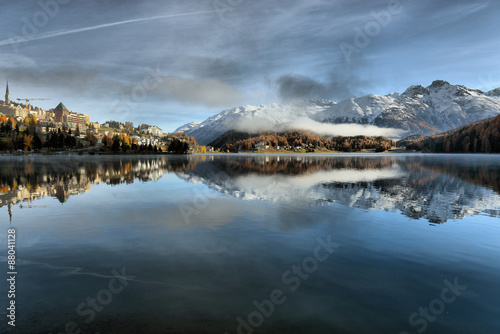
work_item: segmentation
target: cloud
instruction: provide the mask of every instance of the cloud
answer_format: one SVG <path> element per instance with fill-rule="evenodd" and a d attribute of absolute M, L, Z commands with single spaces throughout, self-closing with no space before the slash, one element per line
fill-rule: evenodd
<path fill-rule="evenodd" d="M 27 38 L 20 36 L 13 36 L 8 39 L 0 41 L 0 46 L 3 46 L 23 43 L 36 40 L 40 40 L 73 34 L 107 28 L 122 25 L 141 22 L 171 18 L 186 16 L 190 16 L 210 13 L 212 12 L 206 11 L 198 11 L 200 12 L 183 13 L 179 13 L 157 16 L 126 20 L 122 21 L 114 22 L 92 26 L 68 30 L 55 31 L 46 33 L 39 34 L 33 37 Z"/>
<path fill-rule="evenodd" d="M 27 64 L 23 66 L 15 66 L 11 67 L 7 64 L 0 64 L 0 71 L 11 83 L 13 92 L 23 90 L 27 87 L 43 88 L 57 99 L 62 94 L 67 93 L 87 97 L 100 98 L 114 94 L 118 94 L 120 90 L 120 82 L 104 75 L 98 68 L 87 67 L 76 63 L 67 62 L 54 67 L 40 66 L 27 58 L 23 61 Z"/>
<path fill-rule="evenodd" d="M 237 121 L 234 127 L 234 129 L 238 131 L 254 133 L 262 131 L 283 131 L 287 129 L 284 124 L 278 125 L 265 118 L 253 117 L 255 118 L 246 117 Z"/>
<path fill-rule="evenodd" d="M 429 16 L 429 20 L 437 23 L 443 26 L 448 24 L 452 24 L 460 21 L 480 11 L 484 10 L 490 6 L 489 1 L 482 3 L 451 3 L 446 6 L 445 10 L 436 10 L 433 14 Z"/>
<path fill-rule="evenodd" d="M 280 77 L 277 81 L 278 87 L 278 93 L 281 99 L 285 101 L 294 100 L 312 99 L 323 98 L 327 98 L 328 93 L 325 87 L 325 85 L 310 78 L 304 76 L 294 75 L 285 75 Z"/>
<path fill-rule="evenodd" d="M 7 60 L 0 63 L 0 72 L 3 73 L 2 77 L 11 81 L 13 91 L 18 91 L 22 87 L 31 86 L 42 87 L 52 92 L 58 92 L 54 96 L 64 93 L 99 99 L 123 99 L 142 103 L 147 99 L 163 102 L 179 102 L 183 104 L 200 106 L 212 108 L 225 108 L 240 104 L 248 96 L 230 84 L 217 78 L 189 78 L 165 73 L 158 67 L 153 66 L 130 69 L 128 74 L 114 75 L 113 71 L 108 71 L 99 66 L 85 66 L 78 63 L 68 62 L 51 66 L 41 66 L 31 59 L 26 57 L 19 57 L 14 61 L 12 56 L 6 55 L 0 55 L 0 61 Z M 136 88 L 144 88 L 144 79 L 151 77 L 152 73 L 156 76 L 148 82 L 154 89 L 146 89 L 146 94 L 136 101 L 131 98 Z M 159 81 L 159 85 L 154 85 L 154 79 Z M 20 67 L 16 65 L 22 63 Z"/>
<path fill-rule="evenodd" d="M 155 94 L 163 98 L 175 100 L 182 103 L 194 105 L 203 105 L 210 108 L 224 107 L 228 107 L 239 104 L 247 96 L 234 87 L 218 79 L 210 78 L 189 78 L 174 76 L 165 76 Z"/>
<path fill-rule="evenodd" d="M 353 73 L 345 70 L 335 69 L 329 74 L 324 82 L 319 81 L 306 76 L 300 75 L 287 74 L 282 76 L 275 81 L 278 87 L 278 95 L 283 102 L 308 99 L 331 99 L 338 102 L 342 100 L 363 94 L 361 89 L 368 86 L 368 82 L 361 79 Z"/>
<path fill-rule="evenodd" d="M 372 125 L 350 124 L 329 124 L 317 122 L 313 120 L 305 118 L 298 119 L 287 125 L 288 129 L 298 129 L 310 131 L 329 136 L 354 136 L 358 135 L 373 136 L 382 136 L 392 138 L 399 138 L 406 132 L 402 130 L 393 128 L 383 128 Z"/>
<path fill-rule="evenodd" d="M 327 136 L 354 136 L 361 135 L 374 137 L 378 136 L 382 136 L 390 138 L 400 138 L 405 134 L 404 130 L 392 128 L 383 128 L 372 125 L 350 124 L 335 124 L 321 123 L 308 118 L 302 117 L 286 123 L 276 124 L 266 119 L 257 117 L 251 118 L 246 117 L 237 122 L 234 127 L 235 130 L 252 133 L 264 131 L 274 131 L 301 130 L 308 131 Z"/>
<path fill-rule="evenodd" d="M 246 80 L 248 74 L 242 63 L 228 57 L 208 57 L 192 55 L 169 55 L 164 57 L 159 63 L 166 64 L 171 75 L 178 75 L 180 76 L 189 74 L 194 77 L 209 78 L 219 79 L 219 80 L 230 83 L 241 83 L 243 76 Z"/>
<path fill-rule="evenodd" d="M 90 0 L 86 1 L 71 1 L 60 7 L 59 13 L 42 26 L 29 42 L 14 45 L 18 53 L 7 58 L 3 56 L 11 50 L 12 34 L 22 37 L 25 18 L 31 22 L 42 9 L 39 4 L 48 1 L 8 2 L 2 9 L 0 51 L 0 80 L 8 79 L 25 96 L 51 96 L 55 99 L 73 100 L 73 108 L 94 116 L 107 112 L 114 100 L 123 96 L 130 96 L 132 88 L 139 84 L 147 73 L 146 67 L 160 65 L 165 71 L 165 84 L 146 96 L 144 109 L 132 110 L 138 118 L 158 111 L 155 116 L 170 113 L 179 123 L 158 119 L 163 128 L 172 128 L 189 121 L 194 113 L 199 113 L 201 118 L 214 111 L 205 107 L 234 107 L 241 104 L 266 104 L 274 102 L 318 98 L 330 99 L 338 102 L 349 97 L 403 91 L 410 85 L 442 79 L 475 87 L 478 77 L 487 75 L 496 66 L 499 47 L 491 30 L 496 21 L 500 2 L 480 0 L 405 1 L 403 12 L 394 17 L 348 66 L 339 47 L 340 42 L 353 43 L 357 30 L 376 20 L 371 13 L 387 10 L 388 0 L 363 1 L 359 0 L 290 0 L 284 5 L 282 1 L 223 1 L 231 6 L 221 21 L 212 0 L 202 1 L 176 0 L 167 1 L 147 0 Z M 63 66 L 70 61 L 75 66 Z M 461 44 L 470 46 L 460 49 Z"/>
<path fill-rule="evenodd" d="M 351 70 L 343 70 L 336 68 L 330 72 L 327 83 L 329 92 L 332 99 L 338 102 L 342 100 L 347 99 L 353 97 L 365 95 L 368 88 L 371 88 L 371 84 L 367 79 L 363 79 Z"/>

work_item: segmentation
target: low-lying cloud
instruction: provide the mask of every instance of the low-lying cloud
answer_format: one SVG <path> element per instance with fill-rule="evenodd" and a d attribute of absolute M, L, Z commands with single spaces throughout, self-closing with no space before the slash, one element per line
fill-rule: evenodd
<path fill-rule="evenodd" d="M 265 131 L 274 131 L 279 132 L 291 130 L 302 130 L 316 133 L 321 135 L 330 136 L 354 136 L 361 135 L 374 137 L 381 136 L 389 138 L 402 138 L 406 134 L 404 130 L 393 128 L 383 128 L 372 125 L 352 124 L 353 123 L 343 124 L 331 124 L 318 122 L 308 118 L 299 118 L 290 122 L 276 124 L 269 120 L 262 118 L 244 118 L 235 123 L 234 130 L 253 133 Z"/>
<path fill-rule="evenodd" d="M 328 136 L 351 136 L 362 135 L 375 137 L 378 136 L 382 136 L 390 138 L 399 138 L 404 135 L 405 131 L 403 130 L 392 128 L 383 128 L 372 125 L 352 124 L 334 124 L 322 123 L 309 119 L 304 118 L 302 119 L 298 119 L 287 125 L 288 129 L 297 129 L 309 131 Z"/>
<path fill-rule="evenodd" d="M 263 118 L 251 118 L 247 117 L 241 119 L 237 121 L 234 127 L 234 130 L 245 132 L 255 133 L 263 131 L 287 131 L 286 124 L 276 124 L 267 119 Z"/>

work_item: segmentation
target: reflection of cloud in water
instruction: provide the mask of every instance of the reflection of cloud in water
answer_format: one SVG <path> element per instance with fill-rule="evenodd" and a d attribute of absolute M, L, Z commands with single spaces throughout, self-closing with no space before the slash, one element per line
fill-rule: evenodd
<path fill-rule="evenodd" d="M 235 178 L 232 184 L 237 190 L 237 197 L 245 200 L 258 199 L 264 199 L 272 201 L 297 201 L 310 202 L 325 197 L 318 190 L 318 186 L 325 183 L 347 183 L 372 182 L 377 180 L 399 178 L 404 177 L 405 173 L 399 167 L 391 167 L 393 168 L 356 170 L 352 169 L 343 169 L 315 172 L 308 174 L 297 176 L 286 176 L 282 175 L 264 176 L 253 174 L 243 176 Z"/>
<path fill-rule="evenodd" d="M 326 158 L 308 158 L 305 163 L 295 159 L 289 160 L 295 164 L 285 169 L 278 157 L 266 157 L 265 161 L 258 158 L 236 158 L 231 161 L 220 161 L 197 167 L 185 173 L 177 173 L 179 177 L 191 182 L 202 183 L 219 192 L 244 200 L 261 200 L 299 205 L 323 205 L 334 202 L 351 207 L 399 212 L 413 219 L 425 219 L 433 223 L 443 223 L 450 219 L 460 219 L 467 216 L 485 214 L 496 217 L 500 215 L 500 197 L 493 189 L 482 186 L 489 179 L 493 180 L 492 187 L 496 188 L 494 183 L 496 166 L 495 161 L 487 159 L 475 165 L 458 157 L 401 156 L 383 157 L 359 157 L 346 156 Z M 281 172 L 272 174 L 272 167 Z M 455 169 L 447 168 L 451 162 Z M 294 172 L 287 174 L 293 168 Z"/>
<path fill-rule="evenodd" d="M 229 195 L 235 201 L 234 208 L 240 207 L 244 203 L 237 200 L 261 200 L 298 206 L 323 205 L 334 202 L 351 207 L 399 212 L 413 219 L 424 218 L 432 222 L 441 223 L 447 220 L 483 213 L 499 217 L 500 207 L 500 159 L 494 156 L 383 155 L 228 155 L 175 157 L 171 156 L 139 157 L 128 156 L 118 157 L 67 157 L 5 158 L 0 166 L 0 208 L 6 205 L 11 219 L 13 205 L 25 202 L 31 208 L 34 198 L 55 197 L 62 203 L 67 203 L 74 195 L 85 193 L 97 196 L 105 189 L 94 186 L 98 184 L 117 185 L 130 185 L 136 180 L 143 182 L 158 180 L 166 173 L 174 173 L 178 177 L 190 183 L 203 184 L 197 187 L 196 192 L 175 197 L 174 203 L 163 203 L 163 208 L 150 208 L 147 224 L 160 223 L 165 215 L 171 216 L 168 222 L 170 228 L 181 229 L 188 225 L 184 216 L 177 208 L 185 208 L 189 216 L 189 224 L 196 226 L 215 227 L 237 219 L 238 210 L 233 211 L 217 193 Z M 103 203 L 121 207 L 115 213 L 126 221 L 143 221 L 142 214 L 129 207 L 120 205 L 122 198 L 111 192 Z M 156 196 L 141 198 L 140 202 L 170 200 L 165 197 L 161 199 Z M 208 202 L 199 208 L 194 201 L 201 195 Z M 167 213 L 164 208 L 173 204 L 176 208 Z M 206 186 L 217 192 L 212 193 Z"/>

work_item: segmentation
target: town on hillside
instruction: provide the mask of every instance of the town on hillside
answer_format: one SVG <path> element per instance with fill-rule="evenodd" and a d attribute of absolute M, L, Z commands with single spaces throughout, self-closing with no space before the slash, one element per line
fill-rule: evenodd
<path fill-rule="evenodd" d="M 145 124 L 137 126 L 130 122 L 109 121 L 101 124 L 91 121 L 89 115 L 70 111 L 61 101 L 54 109 L 46 110 L 30 105 L 30 101 L 41 100 L 50 100 L 45 98 L 32 98 L 16 99 L 20 102 L 13 101 L 10 96 L 8 80 L 6 86 L 5 100 L 0 102 L 0 151 L 15 152 L 20 154 L 24 152 L 37 152 L 48 153 L 52 151 L 73 151 L 93 153 L 100 152 L 145 153 L 181 153 L 206 152 L 208 148 L 198 145 L 195 139 L 182 133 L 164 133 L 158 126 Z"/>

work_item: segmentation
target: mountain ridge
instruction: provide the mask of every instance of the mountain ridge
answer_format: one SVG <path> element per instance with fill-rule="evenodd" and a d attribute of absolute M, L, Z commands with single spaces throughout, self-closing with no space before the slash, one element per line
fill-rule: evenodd
<path fill-rule="evenodd" d="M 199 143 L 206 144 L 229 130 L 250 131 L 266 130 L 279 131 L 288 130 L 293 122 L 295 129 L 299 129 L 301 120 L 314 121 L 314 125 L 329 124 L 356 124 L 366 126 L 371 125 L 383 129 L 400 129 L 408 135 L 430 135 L 445 131 L 487 118 L 500 115 L 500 88 L 486 92 L 461 85 L 452 85 L 448 82 L 443 80 L 437 80 L 427 87 L 416 85 L 411 86 L 402 93 L 392 93 L 385 95 L 369 95 L 347 99 L 338 103 L 328 100 L 308 100 L 285 103 L 253 106 L 249 105 L 228 109 L 217 114 L 194 126 L 185 125 L 175 131 L 187 127 L 186 134 L 194 137 Z M 331 135 L 335 135 L 333 129 Z"/>
<path fill-rule="evenodd" d="M 178 128 L 174 131 L 174 133 L 185 132 L 186 132 L 199 125 L 201 122 L 194 121 L 189 123 L 188 123 Z"/>
<path fill-rule="evenodd" d="M 500 153 L 500 115 L 493 118 L 489 118 L 462 126 L 458 128 L 434 135 L 420 138 L 402 140 L 399 145 L 404 144 L 408 150 L 413 150 L 431 153 Z"/>

